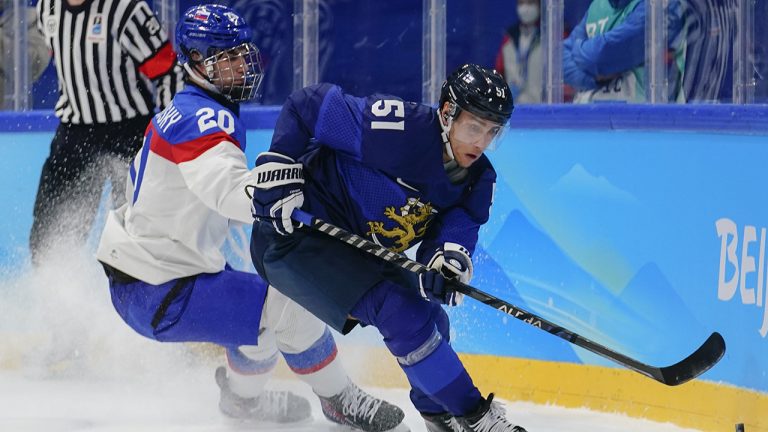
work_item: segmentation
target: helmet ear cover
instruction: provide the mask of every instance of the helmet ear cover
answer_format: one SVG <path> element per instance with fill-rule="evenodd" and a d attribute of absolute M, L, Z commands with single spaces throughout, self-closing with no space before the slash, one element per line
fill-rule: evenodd
<path fill-rule="evenodd" d="M 454 120 L 457 118 L 461 110 L 456 103 L 449 100 L 447 100 L 441 104 L 441 112 L 444 120 L 446 123 L 449 119 Z M 445 108 L 445 103 L 448 102 L 448 108 Z"/>
<path fill-rule="evenodd" d="M 189 52 L 185 53 L 188 59 L 188 62 L 193 66 L 200 65 L 198 64 L 203 64 L 203 62 L 205 58 L 202 53 L 198 50 L 193 48 L 194 49 L 189 50 Z"/>
<path fill-rule="evenodd" d="M 200 51 L 196 49 L 192 49 L 189 53 L 190 61 L 193 62 L 197 63 L 201 63 L 205 57 Z"/>

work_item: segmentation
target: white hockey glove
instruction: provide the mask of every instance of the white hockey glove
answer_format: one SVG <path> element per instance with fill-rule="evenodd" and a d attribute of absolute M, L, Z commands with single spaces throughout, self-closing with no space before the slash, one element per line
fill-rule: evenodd
<path fill-rule="evenodd" d="M 251 171 L 255 181 L 252 202 L 252 215 L 257 220 L 270 221 L 277 232 L 284 235 L 293 233 L 294 227 L 291 215 L 294 209 L 302 207 L 304 200 L 303 191 L 304 181 L 302 164 L 296 162 L 290 157 L 275 152 L 263 152 L 256 158 L 256 167 Z"/>
<path fill-rule="evenodd" d="M 450 288 L 444 280 L 455 280 L 467 284 L 472 279 L 473 267 L 472 262 L 467 249 L 457 243 L 446 242 L 442 249 L 438 250 L 427 265 L 430 271 L 420 274 L 420 288 L 422 296 L 427 300 L 435 301 L 452 306 L 462 304 L 464 295 Z"/>

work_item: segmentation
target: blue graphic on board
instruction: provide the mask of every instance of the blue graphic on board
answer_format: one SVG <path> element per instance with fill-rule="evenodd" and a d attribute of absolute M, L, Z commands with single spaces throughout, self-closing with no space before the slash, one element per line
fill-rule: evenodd
<path fill-rule="evenodd" d="M 768 210 L 761 191 L 768 179 L 762 161 L 768 160 L 768 139 L 763 135 L 602 131 L 515 130 L 491 157 L 500 176 L 491 221 L 481 236 L 481 245 L 503 269 L 516 293 L 533 312 L 639 360 L 659 366 L 677 362 L 697 347 L 714 330 L 722 333 L 729 348 L 723 361 L 703 377 L 768 391 L 768 340 L 760 330 L 767 330 L 765 243 Z M 512 295 L 497 293 L 482 280 L 482 264 L 478 264 L 478 278 L 473 281 L 480 288 L 515 301 Z M 486 346 L 496 351 L 503 344 L 502 336 Z M 541 333 L 525 343 L 536 344 L 549 336 Z M 596 361 L 576 351 L 585 364 Z"/>

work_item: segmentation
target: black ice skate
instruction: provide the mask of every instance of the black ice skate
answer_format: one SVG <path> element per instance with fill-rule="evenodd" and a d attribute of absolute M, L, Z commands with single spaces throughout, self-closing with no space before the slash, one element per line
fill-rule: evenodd
<path fill-rule="evenodd" d="M 465 432 L 463 427 L 459 423 L 454 416 L 449 413 L 438 414 L 430 415 L 422 414 L 422 417 L 425 421 L 428 432 Z"/>
<path fill-rule="evenodd" d="M 462 417 L 456 417 L 466 432 L 528 432 L 523 428 L 513 424 L 506 419 L 506 414 L 504 409 L 500 404 L 492 402 L 494 396 L 491 392 L 487 399 L 482 400 L 479 408 L 474 412 Z"/>
<path fill-rule="evenodd" d="M 232 418 L 245 421 L 283 423 L 292 423 L 306 420 L 311 417 L 311 408 L 308 400 L 302 397 L 287 391 L 279 391 L 265 390 L 256 398 L 244 398 L 233 393 L 230 388 L 226 370 L 224 367 L 218 367 L 215 373 L 216 381 L 221 390 L 219 406 L 222 413 Z"/>
<path fill-rule="evenodd" d="M 381 432 L 393 429 L 401 423 L 404 417 L 403 411 L 398 407 L 366 393 L 354 384 L 350 382 L 341 393 L 331 397 L 319 397 L 324 415 L 332 422 L 368 432 Z"/>

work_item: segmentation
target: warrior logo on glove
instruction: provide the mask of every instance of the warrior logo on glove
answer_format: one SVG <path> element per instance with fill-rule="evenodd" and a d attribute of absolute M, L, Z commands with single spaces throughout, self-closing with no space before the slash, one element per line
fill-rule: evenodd
<path fill-rule="evenodd" d="M 278 167 L 268 171 L 258 172 L 256 180 L 257 185 L 263 185 L 260 187 L 272 187 L 270 186 L 266 186 L 267 184 L 283 182 L 284 181 L 303 180 L 303 171 L 301 167 L 295 168 L 284 168 Z"/>
<path fill-rule="evenodd" d="M 252 202 L 252 215 L 257 220 L 270 221 L 277 232 L 284 235 L 293 233 L 294 228 L 291 216 L 294 209 L 302 207 L 304 200 L 303 189 L 304 183 L 303 166 L 287 156 L 273 152 L 264 152 L 259 155 L 256 161 L 256 166 L 251 172 L 256 181 Z"/>

